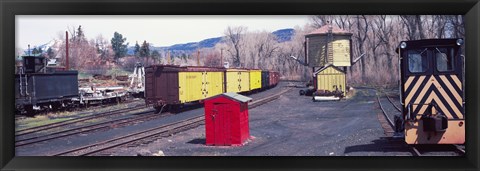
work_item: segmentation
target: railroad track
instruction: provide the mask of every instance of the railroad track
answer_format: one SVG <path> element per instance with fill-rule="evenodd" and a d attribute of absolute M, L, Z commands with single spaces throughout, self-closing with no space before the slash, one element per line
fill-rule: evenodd
<path fill-rule="evenodd" d="M 30 145 L 37 143 L 64 137 L 91 132 L 103 129 L 108 129 L 113 127 L 117 127 L 127 125 L 138 122 L 142 122 L 154 119 L 168 115 L 167 112 L 161 115 L 155 114 L 153 110 L 148 110 L 150 111 L 139 112 L 134 115 L 145 114 L 143 115 L 117 119 L 89 125 L 80 127 L 77 127 L 60 131 L 44 135 L 40 135 L 36 136 L 28 137 L 22 139 L 18 138 L 15 142 L 15 147 Z"/>
<path fill-rule="evenodd" d="M 146 130 L 126 135 L 112 139 L 84 146 L 71 149 L 58 153 L 51 155 L 54 156 L 83 156 L 94 155 L 102 152 L 108 150 L 130 144 L 141 141 L 146 139 L 150 139 L 158 137 L 163 137 L 196 127 L 200 125 L 204 124 L 204 117 L 203 112 L 202 114 L 182 120 L 160 126 Z M 283 94 L 292 89 L 290 88 L 287 89 L 273 95 L 254 101 L 249 105 L 249 109 L 254 108 L 267 103 L 274 100 L 278 98 Z"/>
<path fill-rule="evenodd" d="M 381 110 L 382 110 L 383 115 L 390 126 L 391 126 L 392 130 L 395 130 L 394 122 L 391 120 L 389 116 L 381 102 L 379 95 L 377 93 L 377 100 Z M 458 145 L 447 145 L 443 148 L 454 150 L 453 151 L 459 155 L 463 155 L 466 153 L 465 152 L 464 148 Z M 412 145 L 407 145 L 410 149 L 411 152 L 413 156 L 422 156 L 425 151 L 422 151 L 422 148 L 418 148 L 418 145 L 417 147 Z M 379 91 L 384 94 L 386 94 L 385 95 L 390 103 L 396 110 L 396 111 L 401 112 L 401 110 L 393 101 L 387 94 L 387 93 Z"/>
<path fill-rule="evenodd" d="M 57 122 L 43 125 L 24 129 L 16 131 L 14 136 L 22 136 L 30 134 L 48 130 L 68 125 L 70 125 L 95 119 L 120 115 L 124 113 L 145 108 L 145 105 L 139 105 L 129 108 L 125 108 L 104 112 L 100 113 L 96 113 L 85 116 L 80 117 L 62 121 Z"/>

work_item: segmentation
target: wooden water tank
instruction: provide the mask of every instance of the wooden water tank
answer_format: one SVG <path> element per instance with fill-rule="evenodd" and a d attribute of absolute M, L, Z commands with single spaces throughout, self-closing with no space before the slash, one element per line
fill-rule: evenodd
<path fill-rule="evenodd" d="M 338 67 L 345 66 L 351 66 L 351 39 L 352 33 L 348 32 L 337 27 L 333 25 L 326 25 L 310 33 L 305 36 L 306 50 L 306 61 L 310 67 L 322 67 L 328 64 L 331 64 Z"/>

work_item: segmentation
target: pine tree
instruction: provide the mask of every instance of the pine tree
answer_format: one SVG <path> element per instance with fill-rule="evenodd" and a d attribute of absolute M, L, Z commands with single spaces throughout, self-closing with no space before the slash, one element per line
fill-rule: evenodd
<path fill-rule="evenodd" d="M 127 39 L 123 37 L 123 35 L 115 31 L 114 36 L 111 40 L 112 50 L 113 48 L 114 54 L 115 52 L 114 58 L 116 61 L 120 58 L 125 56 L 127 52 L 127 49 L 128 43 L 124 44 L 126 40 Z"/>
<path fill-rule="evenodd" d="M 149 57 L 150 55 L 150 51 L 149 42 L 148 44 L 145 40 L 140 48 L 140 57 Z"/>
<path fill-rule="evenodd" d="M 35 55 L 39 53 L 38 49 L 36 47 L 32 50 L 32 54 Z"/>
<path fill-rule="evenodd" d="M 151 56 L 155 61 L 158 61 L 160 58 L 160 52 L 159 54 L 158 50 L 153 50 Z"/>
<path fill-rule="evenodd" d="M 138 42 L 137 40 L 134 48 L 134 55 L 137 57 L 141 56 L 139 55 L 140 51 L 140 44 L 139 46 Z"/>
<path fill-rule="evenodd" d="M 87 41 L 85 37 L 83 29 L 82 30 L 81 26 L 80 24 L 77 30 L 76 38 L 75 38 L 77 42 L 85 42 Z"/>
<path fill-rule="evenodd" d="M 54 58 L 55 57 L 55 53 L 53 49 L 50 47 L 47 49 L 47 54 L 49 58 Z"/>

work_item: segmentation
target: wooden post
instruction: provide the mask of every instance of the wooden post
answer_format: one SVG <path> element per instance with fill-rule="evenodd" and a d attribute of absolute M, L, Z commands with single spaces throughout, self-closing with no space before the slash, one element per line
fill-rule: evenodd
<path fill-rule="evenodd" d="M 221 60 L 220 67 L 224 66 L 223 59 L 223 48 L 221 48 L 221 58 L 220 62 Z"/>
<path fill-rule="evenodd" d="M 167 58 L 167 64 L 170 65 L 170 59 L 171 61 L 170 56 L 170 51 L 168 49 Z"/>
<path fill-rule="evenodd" d="M 200 66 L 199 56 L 200 54 L 200 52 L 197 48 L 197 66 Z"/>

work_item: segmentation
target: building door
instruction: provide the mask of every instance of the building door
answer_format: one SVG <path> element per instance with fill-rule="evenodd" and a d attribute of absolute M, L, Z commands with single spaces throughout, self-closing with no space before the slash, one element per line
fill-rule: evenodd
<path fill-rule="evenodd" d="M 231 139 L 230 116 L 232 111 L 227 103 L 214 103 L 213 109 L 212 112 L 213 116 L 214 134 L 214 144 L 217 145 L 230 145 L 231 143 Z"/>

